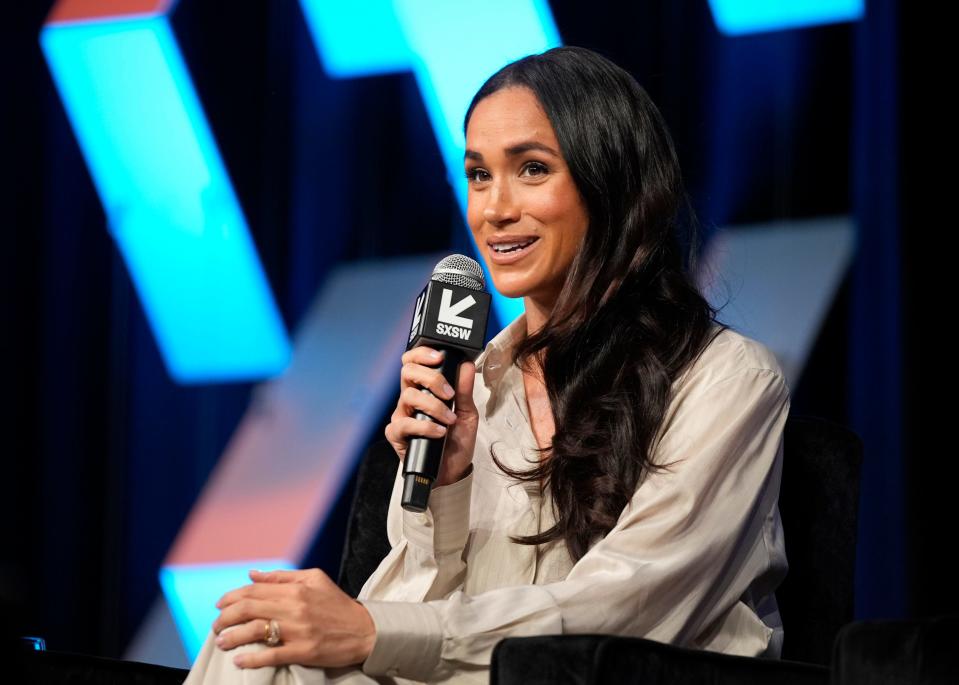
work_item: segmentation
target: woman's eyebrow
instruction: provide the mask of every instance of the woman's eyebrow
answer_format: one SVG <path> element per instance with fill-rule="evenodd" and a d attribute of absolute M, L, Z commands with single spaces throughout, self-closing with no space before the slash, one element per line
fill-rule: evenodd
<path fill-rule="evenodd" d="M 539 150 L 558 157 L 558 153 L 550 147 L 537 141 L 524 141 L 504 149 L 507 156 L 515 156 L 531 150 Z M 483 157 L 481 153 L 473 150 L 467 149 L 464 156 L 466 159 L 470 159 L 478 161 L 483 161 Z"/>

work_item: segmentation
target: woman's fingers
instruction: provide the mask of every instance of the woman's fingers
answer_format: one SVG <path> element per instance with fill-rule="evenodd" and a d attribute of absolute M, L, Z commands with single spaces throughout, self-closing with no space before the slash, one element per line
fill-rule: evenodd
<path fill-rule="evenodd" d="M 312 575 L 313 569 L 306 570 L 276 570 L 268 571 L 252 570 L 248 573 L 251 579 L 258 583 L 287 583 L 302 582 L 308 580 Z"/>
<path fill-rule="evenodd" d="M 247 644 L 266 640 L 269 628 L 269 621 L 265 619 L 253 619 L 248 622 L 220 632 L 217 636 L 214 642 L 220 648 L 224 650 L 229 650 L 243 644 Z"/>
<path fill-rule="evenodd" d="M 446 426 L 427 420 L 418 419 L 411 417 L 400 417 L 393 420 L 384 430 L 385 437 L 392 446 L 401 460 L 405 459 L 409 440 L 414 437 L 439 438 L 445 436 L 448 430 Z"/>
<path fill-rule="evenodd" d="M 410 438 L 415 436 L 431 438 L 439 438 L 446 434 L 447 430 L 445 426 L 426 420 L 419 420 L 412 417 L 401 417 L 393 420 L 385 429 L 385 436 L 396 450 L 401 458 L 405 457 L 406 446 Z"/>
<path fill-rule="evenodd" d="M 454 396 L 454 390 L 448 383 L 440 371 L 412 362 L 407 362 L 401 369 L 401 388 L 414 387 L 427 388 L 436 396 L 448 400 Z"/>
<path fill-rule="evenodd" d="M 401 460 L 405 458 L 409 437 L 439 438 L 448 431 L 442 424 L 450 425 L 456 422 L 458 414 L 449 409 L 445 401 L 451 401 L 456 395 L 456 390 L 450 386 L 440 371 L 433 367 L 441 363 L 445 352 L 420 345 L 404 353 L 402 357 L 403 366 L 401 370 L 401 390 L 396 409 L 392 414 L 390 423 L 384 428 L 384 434 Z M 413 417 L 420 412 L 430 417 L 435 421 L 418 420 Z"/>
<path fill-rule="evenodd" d="M 463 363 L 460 367 L 455 397 L 455 406 L 458 414 L 476 414 L 476 409 L 473 399 L 473 390 L 476 372 L 475 362 L 468 361 Z"/>
<path fill-rule="evenodd" d="M 443 402 L 426 391 L 412 387 L 407 387 L 401 394 L 401 403 L 405 405 L 405 414 L 410 415 L 415 414 L 417 410 L 423 412 L 441 423 L 450 424 L 456 421 L 456 414 Z"/>
<path fill-rule="evenodd" d="M 228 606 L 244 599 L 276 599 L 281 598 L 290 592 L 282 587 L 278 587 L 278 583 L 268 584 L 260 584 L 252 583 L 228 592 L 221 597 L 216 604 L 217 608 L 223 610 Z"/>
<path fill-rule="evenodd" d="M 443 358 L 443 352 L 426 346 L 419 346 L 404 353 L 401 358 L 402 364 L 413 363 L 428 366 L 433 366 L 439 364 Z"/>
<path fill-rule="evenodd" d="M 256 618 L 269 617 L 276 618 L 287 615 L 284 604 L 275 600 L 265 600 L 244 598 L 225 607 L 215 621 L 212 627 L 214 633 L 218 634 L 227 627 L 245 623 Z"/>

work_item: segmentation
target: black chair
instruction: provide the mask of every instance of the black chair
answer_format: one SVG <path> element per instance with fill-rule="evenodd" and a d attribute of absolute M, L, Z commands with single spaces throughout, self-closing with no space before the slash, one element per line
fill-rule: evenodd
<path fill-rule="evenodd" d="M 698 685 L 704 683 L 712 685 L 825 685 L 830 682 L 830 671 L 822 666 L 789 661 L 743 657 L 679 647 L 646 639 L 605 635 L 559 635 L 504 639 L 495 647 L 492 658 L 490 680 L 491 685 L 533 685 L 631 683 L 638 685 Z"/>
<path fill-rule="evenodd" d="M 916 685 L 953 685 L 959 681 L 959 615 L 910 620 L 886 621 L 860 621 L 845 625 L 835 640 L 832 670 L 835 685 L 911 684 Z"/>
<path fill-rule="evenodd" d="M 847 428 L 820 418 L 789 416 L 784 431 L 784 463 L 780 505 L 790 570 L 777 594 L 785 632 L 782 662 L 722 655 L 670 646 L 643 639 L 606 636 L 554 636 L 506 639 L 493 651 L 492 682 L 602 682 L 598 675 L 612 676 L 608 669 L 616 662 L 623 670 L 619 677 L 645 672 L 646 683 L 656 683 L 647 668 L 670 674 L 667 682 L 684 682 L 677 674 L 685 662 L 693 679 L 708 677 L 708 682 L 745 682 L 743 673 L 753 673 L 758 683 L 770 678 L 770 669 L 776 670 L 785 682 L 825 682 L 834 639 L 842 626 L 853 619 L 853 585 L 860 468 L 863 450 L 861 440 Z M 398 460 L 385 439 L 372 444 L 361 463 L 339 577 L 340 586 L 354 597 L 389 549 L 384 525 Z M 564 676 L 556 672 L 557 664 L 563 664 Z"/>
<path fill-rule="evenodd" d="M 850 429 L 820 418 L 797 416 L 789 416 L 784 431 L 784 462 L 779 506 L 783 525 L 789 572 L 776 593 L 785 632 L 783 659 L 828 665 L 831 659 L 833 643 L 840 629 L 853 619 L 856 535 L 858 518 L 859 488 L 863 448 L 860 438 Z"/>
<path fill-rule="evenodd" d="M 337 582 L 341 589 L 355 598 L 365 582 L 390 551 L 386 530 L 386 522 L 390 498 L 399 464 L 397 455 L 387 440 L 381 439 L 370 445 L 359 466 Z"/>
<path fill-rule="evenodd" d="M 42 683 L 48 685 L 181 685 L 188 674 L 187 670 L 137 662 L 56 651 L 21 652 L 11 661 L 4 662 L 13 664 L 13 674 L 7 673 L 4 682 L 15 683 Z"/>

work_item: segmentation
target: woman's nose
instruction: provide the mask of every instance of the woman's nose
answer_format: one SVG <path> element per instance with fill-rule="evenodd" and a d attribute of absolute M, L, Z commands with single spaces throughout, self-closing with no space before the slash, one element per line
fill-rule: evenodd
<path fill-rule="evenodd" d="M 496 225 L 512 222 L 519 219 L 519 209 L 509 188 L 502 181 L 493 185 L 488 196 L 488 202 L 484 210 L 484 219 L 490 223 Z"/>

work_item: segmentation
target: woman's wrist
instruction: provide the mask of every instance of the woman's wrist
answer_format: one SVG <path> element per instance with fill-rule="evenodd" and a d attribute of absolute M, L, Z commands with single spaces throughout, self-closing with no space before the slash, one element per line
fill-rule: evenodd
<path fill-rule="evenodd" d="M 451 475 L 443 473 L 439 475 L 434 483 L 434 487 L 441 487 L 454 484 L 464 479 L 472 473 L 472 463 L 468 463 L 464 469 L 457 474 Z"/>
<path fill-rule="evenodd" d="M 358 657 L 354 663 L 361 664 L 371 655 L 376 639 L 376 626 L 369 611 L 361 602 L 354 600 L 354 603 L 357 610 L 358 622 L 361 627 L 356 633 L 358 641 L 357 650 Z"/>

